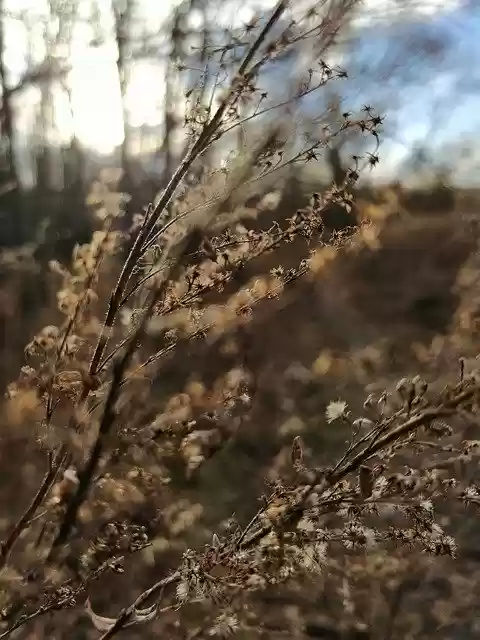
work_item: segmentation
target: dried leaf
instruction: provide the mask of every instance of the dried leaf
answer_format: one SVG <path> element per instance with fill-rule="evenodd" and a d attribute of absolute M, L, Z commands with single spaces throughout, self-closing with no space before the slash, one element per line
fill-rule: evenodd
<path fill-rule="evenodd" d="M 91 600 L 87 599 L 85 606 L 86 611 L 90 618 L 94 626 L 97 630 L 101 632 L 105 632 L 112 628 L 117 619 L 101 616 L 97 614 L 92 610 L 90 601 Z"/>

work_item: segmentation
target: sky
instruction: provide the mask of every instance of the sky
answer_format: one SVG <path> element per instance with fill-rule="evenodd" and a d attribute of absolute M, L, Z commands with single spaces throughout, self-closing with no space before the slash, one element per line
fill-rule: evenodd
<path fill-rule="evenodd" d="M 81 143 L 107 155 L 123 140 L 123 119 L 119 97 L 119 86 L 115 71 L 115 48 L 113 43 L 94 49 L 88 46 L 93 34 L 92 25 L 87 21 L 82 25 L 77 25 L 74 32 L 69 80 L 71 88 L 71 109 L 63 92 L 58 91 L 54 101 L 56 126 L 50 133 L 51 141 L 60 143 L 69 139 L 74 129 Z M 406 16 L 444 30 L 453 41 L 450 66 L 465 65 L 466 72 L 476 76 L 477 91 L 459 101 L 452 100 L 451 113 L 443 111 L 435 138 L 439 143 L 480 130 L 480 74 L 470 62 L 474 56 L 480 61 L 480 12 L 467 12 L 461 0 L 419 0 Z M 447 66 L 443 71 L 427 74 L 424 86 L 402 94 L 395 108 L 398 125 L 394 136 L 390 136 L 384 145 L 382 165 L 378 172 L 389 176 L 405 158 L 412 145 L 419 144 L 431 129 L 433 109 L 440 98 L 449 99 L 459 75 L 450 73 Z M 129 86 L 127 101 L 130 123 L 135 126 L 146 124 L 154 125 L 162 120 L 163 84 L 162 69 L 156 64 L 146 61 L 137 65 Z M 406 17 L 396 11 L 394 0 L 364 0 L 364 11 L 357 23 L 360 33 L 366 34 L 365 51 L 369 48 L 377 55 L 388 42 L 389 35 L 380 28 L 383 19 L 402 21 Z M 6 34 L 7 62 L 14 83 L 25 70 L 25 53 L 28 43 L 27 34 L 18 22 L 9 21 Z M 267 9 L 276 3 L 271 0 L 245 0 L 233 10 L 225 10 L 217 16 L 229 26 L 239 26 L 251 18 L 256 8 Z M 177 0 L 138 0 L 140 8 L 148 17 L 148 23 L 153 30 L 165 20 Z M 34 128 L 32 106 L 39 98 L 38 92 L 34 90 L 21 96 L 18 125 L 21 133 Z M 29 17 L 41 16 L 45 11 L 48 0 L 6 0 L 6 8 L 13 12 L 26 11 Z M 100 18 L 108 29 L 111 0 L 96 0 L 101 9 Z M 87 17 L 90 0 L 80 0 L 80 14 Z M 40 46 L 32 53 L 39 61 L 44 53 Z M 33 21 L 30 30 L 38 28 L 41 42 L 40 21 Z M 471 85 L 470 78 L 466 77 L 465 83 Z"/>

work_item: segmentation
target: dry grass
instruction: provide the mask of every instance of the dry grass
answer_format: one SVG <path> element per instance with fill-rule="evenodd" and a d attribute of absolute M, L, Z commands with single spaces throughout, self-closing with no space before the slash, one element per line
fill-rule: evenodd
<path fill-rule="evenodd" d="M 126 197 L 118 193 L 119 174 L 104 171 L 88 199 L 98 227 L 89 243 L 76 248 L 70 265 L 50 264 L 57 285 L 57 319 L 37 332 L 25 349 L 26 363 L 8 390 L 5 445 L 19 463 L 18 477 L 31 492 L 30 503 L 16 506 L 0 550 L 3 639 L 17 631 L 51 637 L 73 624 L 84 601 L 89 627 L 77 625 L 79 636 L 110 638 L 128 627 L 131 638 L 161 633 L 180 638 L 241 634 L 246 637 L 312 636 L 389 638 L 426 637 L 436 626 L 411 603 L 408 616 L 399 614 L 405 601 L 449 561 L 463 554 L 449 528 L 461 509 L 474 513 L 480 499 L 474 469 L 479 443 L 472 435 L 478 420 L 479 377 L 474 363 L 457 358 L 471 333 L 474 311 L 459 306 L 460 330 L 446 322 L 429 333 L 444 332 L 441 343 L 433 341 L 435 360 L 446 364 L 429 382 L 416 373 L 396 381 L 385 343 L 368 345 L 372 321 L 379 327 L 406 315 L 401 302 L 384 317 L 369 298 L 375 270 L 417 257 L 430 244 L 451 268 L 433 293 L 441 298 L 475 245 L 461 228 L 456 246 L 439 247 L 452 228 L 452 221 L 403 224 L 396 215 L 401 207 L 390 191 L 375 206 L 353 206 L 353 194 L 362 166 L 378 162 L 375 153 L 355 160 L 344 181 L 324 193 L 312 192 L 305 208 L 294 207 L 263 228 L 273 194 L 245 205 L 247 188 L 292 165 L 312 163 L 340 132 L 356 128 L 377 143 L 381 118 L 369 107 L 356 117 L 347 115 L 318 141 L 292 153 L 276 128 L 233 165 L 205 171 L 199 181 L 177 194 L 185 178 L 215 142 L 243 123 L 239 105 L 255 105 L 259 70 L 314 35 L 327 46 L 333 35 L 314 11 L 277 32 L 289 3 L 281 1 L 263 24 L 249 26 L 250 43 L 223 93 L 191 111 L 192 144 L 158 201 L 136 216 L 128 233 L 121 218 Z M 292 102 L 344 75 L 315 54 L 315 65 Z M 316 304 L 331 339 L 316 343 L 301 316 Z M 440 612 L 445 629 L 464 613 L 461 590 L 450 584 L 449 609 Z M 311 578 L 322 595 L 326 620 L 305 620 L 299 600 L 310 616 Z M 324 221 L 341 207 L 353 225 L 337 233 Z M 471 274 L 479 272 L 473 258 L 461 271 L 457 287 L 475 286 Z M 266 604 L 284 597 L 289 604 L 272 620 Z M 127 583 L 141 592 L 121 609 Z M 407 255 L 387 262 L 397 247 Z M 231 486 L 246 488 L 232 500 Z M 398 278 L 394 270 L 383 281 L 391 284 Z M 359 403 L 358 387 L 370 386 Z M 236 515 L 223 518 L 234 501 Z"/>

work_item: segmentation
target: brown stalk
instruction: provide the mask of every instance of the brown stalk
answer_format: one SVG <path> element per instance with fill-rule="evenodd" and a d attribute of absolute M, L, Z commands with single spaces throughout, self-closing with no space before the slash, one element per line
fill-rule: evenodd
<path fill-rule="evenodd" d="M 375 443 L 366 447 L 342 468 L 335 472 L 318 475 L 313 482 L 305 487 L 298 502 L 286 512 L 284 517 L 286 522 L 301 515 L 305 508 L 306 500 L 314 490 L 322 491 L 336 484 L 351 473 L 357 471 L 359 467 L 374 455 L 399 439 L 412 433 L 421 427 L 429 424 L 437 418 L 452 414 L 458 406 L 475 396 L 479 390 L 479 386 L 475 384 L 459 393 L 455 396 L 436 407 L 432 407 L 425 409 L 418 414 L 410 418 L 390 431 L 382 437 L 377 439 Z M 250 536 L 243 544 L 241 548 L 251 548 L 272 531 L 272 525 L 266 525 Z"/>
<path fill-rule="evenodd" d="M 426 408 L 417 415 L 410 418 L 377 440 L 374 447 L 368 446 L 341 469 L 335 473 L 319 475 L 312 484 L 305 487 L 301 498 L 296 505 L 286 511 L 282 519 L 286 525 L 293 517 L 300 517 L 305 507 L 305 500 L 321 482 L 320 491 L 336 484 L 351 472 L 355 471 L 375 453 L 388 446 L 397 440 L 413 432 L 422 426 L 428 425 L 435 419 L 453 411 L 463 403 L 475 396 L 479 392 L 478 384 L 473 384 L 465 389 L 459 389 L 454 397 L 442 402 L 437 406 Z M 114 624 L 99 640 L 107 640 L 121 631 L 135 613 L 136 609 L 151 597 L 162 593 L 164 588 L 180 579 L 180 575 L 178 571 L 154 585 L 139 596 L 133 604 L 123 609 Z M 240 537 L 235 546 L 236 549 L 247 549 L 255 546 L 272 531 L 273 525 L 263 526 L 246 539 L 244 534 Z M 260 513 L 257 513 L 248 526 L 246 532 L 258 521 Z M 225 556 L 233 553 L 230 547 L 224 552 Z"/>
<path fill-rule="evenodd" d="M 58 472 L 64 459 L 64 455 L 63 451 L 59 451 L 53 460 L 50 460 L 49 468 L 36 495 L 21 517 L 14 526 L 6 540 L 0 544 L 0 570 L 7 564 L 13 548 L 24 530 L 28 527 L 37 510 L 41 505 L 55 482 Z"/>
<path fill-rule="evenodd" d="M 90 375 L 96 375 L 118 311 L 125 293 L 126 288 L 135 267 L 144 250 L 144 242 L 152 232 L 179 185 L 196 159 L 203 153 L 212 142 L 219 129 L 224 115 L 231 102 L 237 84 L 245 74 L 250 64 L 275 24 L 288 6 L 288 0 L 280 0 L 268 21 L 242 61 L 229 91 L 210 121 L 206 123 L 198 138 L 186 155 L 169 182 L 138 235 L 126 260 L 110 300 L 105 321 L 90 366 Z"/>
<path fill-rule="evenodd" d="M 144 335 L 151 313 L 164 290 L 160 289 L 153 293 L 146 311 L 138 328 L 129 341 L 122 356 L 112 365 L 112 377 L 109 392 L 105 404 L 97 438 L 90 452 L 87 462 L 79 474 L 79 483 L 76 491 L 68 503 L 61 526 L 51 548 L 48 559 L 50 560 L 54 558 L 58 549 L 67 541 L 76 523 L 79 510 L 86 499 L 101 458 L 104 452 L 106 438 L 115 424 L 116 416 L 115 406 L 118 399 L 126 371 L 130 365 L 138 344 Z"/>

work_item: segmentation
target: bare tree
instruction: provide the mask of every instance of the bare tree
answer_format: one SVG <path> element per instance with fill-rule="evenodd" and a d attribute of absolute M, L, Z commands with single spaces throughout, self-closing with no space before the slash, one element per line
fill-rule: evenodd
<path fill-rule="evenodd" d="M 0 185 L 0 190 L 15 188 L 18 184 L 18 178 L 14 146 L 14 141 L 13 110 L 11 102 L 11 88 L 8 81 L 7 74 L 8 74 L 5 63 L 5 30 L 4 7 L 3 0 L 0 0 L 0 78 L 2 97 L 2 102 L 0 116 L 1 135 L 5 151 L 5 165 L 3 168 L 2 185 Z"/>
<path fill-rule="evenodd" d="M 134 0 L 113 0 L 112 7 L 114 18 L 114 32 L 117 49 L 117 70 L 119 79 L 123 114 L 123 140 L 121 148 L 121 164 L 127 180 L 131 181 L 131 170 L 129 154 L 130 138 L 130 131 L 125 99 L 129 80 L 129 57 L 130 53 L 129 46 L 130 41 L 134 8 Z"/>

